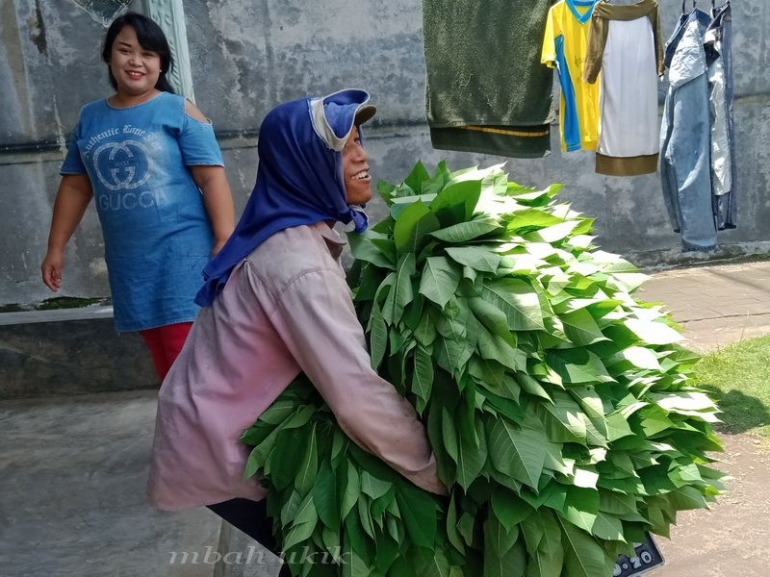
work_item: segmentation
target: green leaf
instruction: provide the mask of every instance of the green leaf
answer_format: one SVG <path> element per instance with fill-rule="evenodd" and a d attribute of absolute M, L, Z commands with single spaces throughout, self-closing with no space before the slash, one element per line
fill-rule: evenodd
<path fill-rule="evenodd" d="M 540 529 L 541 533 L 536 551 L 530 551 L 530 556 L 525 577 L 550 577 L 560 575 L 564 562 L 564 547 L 562 543 L 562 534 L 558 523 L 553 514 L 547 511 L 543 511 L 535 518 L 531 518 L 524 523 L 523 528 L 525 532 L 528 527 L 536 526 Z"/>
<path fill-rule="evenodd" d="M 419 291 L 420 293 L 443 308 L 454 294 L 459 284 L 461 276 L 461 272 L 459 268 L 451 263 L 446 257 L 429 257 L 426 261 L 422 273 Z"/>
<path fill-rule="evenodd" d="M 312 496 L 309 495 L 299 507 L 298 512 L 293 525 L 282 544 L 284 551 L 289 551 L 295 546 L 311 538 L 318 521 L 318 516 Z"/>
<path fill-rule="evenodd" d="M 438 217 L 444 227 L 461 222 L 469 221 L 473 215 L 481 192 L 481 181 L 468 180 L 460 182 L 449 183 L 436 197 L 430 206 L 431 211 Z"/>
<path fill-rule="evenodd" d="M 400 554 L 399 547 L 392 539 L 382 538 L 377 540 L 377 546 L 375 558 L 375 566 L 376 570 L 383 574 L 387 573 Z M 337 577 L 335 575 L 331 577 Z"/>
<path fill-rule="evenodd" d="M 492 424 L 489 434 L 489 448 L 491 461 L 497 470 L 512 477 L 518 481 L 536 489 L 538 488 L 545 461 L 545 456 L 540 446 L 544 438 L 540 432 L 525 427 L 517 429 L 511 424 L 503 420 L 497 420 Z"/>
<path fill-rule="evenodd" d="M 359 281 L 358 286 L 353 285 L 355 292 L 355 302 L 368 301 L 373 299 L 386 274 L 386 271 L 375 266 L 363 263 L 363 261 L 355 261 L 363 264 L 360 277 L 357 277 Z M 348 277 L 350 281 L 350 273 Z"/>
<path fill-rule="evenodd" d="M 601 360 L 593 353 L 584 349 L 572 349 L 570 350 L 559 350 L 547 351 L 546 356 L 547 362 L 562 378 L 567 383 L 577 384 L 584 383 L 610 382 L 614 380 L 609 374 Z"/>
<path fill-rule="evenodd" d="M 281 525 L 285 527 L 294 521 L 298 509 L 304 498 L 296 491 L 292 491 L 288 499 L 285 500 L 281 509 L 280 516 Z"/>
<path fill-rule="evenodd" d="M 279 436 L 276 446 L 277 455 L 281 458 L 271 459 L 271 467 L 270 474 L 271 480 L 279 490 L 283 490 L 290 486 L 295 478 L 297 470 L 297 464 L 302 457 L 305 449 L 304 444 L 307 432 L 296 429 L 292 429 L 287 431 L 284 428 Z M 306 407 L 312 410 L 313 407 Z"/>
<path fill-rule="evenodd" d="M 492 333 L 500 337 L 509 344 L 515 346 L 516 342 L 509 329 L 506 314 L 493 304 L 482 298 L 476 297 L 467 300 L 470 309 L 479 322 L 484 326 Z"/>
<path fill-rule="evenodd" d="M 600 501 L 599 510 L 616 516 L 620 516 L 630 514 L 634 514 L 638 512 L 637 507 L 636 500 L 633 496 L 621 493 L 608 491 L 600 489 L 599 491 Z"/>
<path fill-rule="evenodd" d="M 473 346 L 467 339 L 461 338 L 457 340 L 445 338 L 439 340 L 434 346 L 437 363 L 449 373 L 455 375 L 461 374 L 465 369 L 467 362 L 473 354 Z"/>
<path fill-rule="evenodd" d="M 519 528 L 515 525 L 510 531 L 499 521 L 493 511 L 488 515 L 484 525 L 484 531 L 485 547 L 491 547 L 496 557 L 502 557 L 507 553 L 517 540 L 519 535 Z"/>
<path fill-rule="evenodd" d="M 624 437 L 629 436 L 634 434 L 625 417 L 619 412 L 614 412 L 606 416 L 607 430 L 607 439 L 609 442 L 613 442 Z"/>
<path fill-rule="evenodd" d="M 434 238 L 448 243 L 459 244 L 473 240 L 488 234 L 496 230 L 500 229 L 500 225 L 493 220 L 486 218 L 477 218 L 467 222 L 461 222 L 457 224 L 446 227 L 431 233 Z"/>
<path fill-rule="evenodd" d="M 518 540 L 503 556 L 498 556 L 494 548 L 489 542 L 485 542 L 484 553 L 484 577 L 506 577 L 523 575 L 527 562 L 527 557 L 526 552 L 522 543 Z"/>
<path fill-rule="evenodd" d="M 480 420 L 475 420 L 477 441 L 463 436 L 462 436 L 459 443 L 457 459 L 457 483 L 467 491 L 470 486 L 476 479 L 483 468 L 487 457 L 487 446 L 482 423 Z"/>
<path fill-rule="evenodd" d="M 659 407 L 670 412 L 679 412 L 688 413 L 705 411 L 710 412 L 716 410 L 716 405 L 705 393 L 695 391 L 691 392 L 683 392 L 676 394 L 668 394 L 650 393 L 649 397 L 657 403 Z"/>
<path fill-rule="evenodd" d="M 507 340 L 496 334 L 491 334 L 482 328 L 475 332 L 478 342 L 478 350 L 482 359 L 496 361 L 503 365 L 512 371 L 526 368 L 526 355 L 521 351 L 516 348 Z"/>
<path fill-rule="evenodd" d="M 423 183 L 430 180 L 430 175 L 421 161 L 418 161 L 413 168 L 409 175 L 405 179 L 403 183 L 416 193 L 420 193 L 422 190 Z"/>
<path fill-rule="evenodd" d="M 508 223 L 507 227 L 509 231 L 516 232 L 529 229 L 539 229 L 562 223 L 563 219 L 557 217 L 547 213 L 546 211 L 538 209 L 527 209 L 516 212 Z"/>
<path fill-rule="evenodd" d="M 318 454 L 316 434 L 316 428 L 314 423 L 311 432 L 305 454 L 294 483 L 295 489 L 302 494 L 308 494 L 312 488 L 318 473 Z"/>
<path fill-rule="evenodd" d="M 555 244 L 567 238 L 580 223 L 579 221 L 565 221 L 524 235 L 525 239 L 535 242 L 546 242 L 550 244 Z"/>
<path fill-rule="evenodd" d="M 436 330 L 437 318 L 439 317 L 438 313 L 430 308 L 426 312 L 423 316 L 418 326 L 415 330 L 414 335 L 417 342 L 424 347 L 430 347 L 436 339 L 437 332 Z"/>
<path fill-rule="evenodd" d="M 424 347 L 418 345 L 415 350 L 414 359 L 414 372 L 412 380 L 412 392 L 424 401 L 429 400 L 434 378 L 434 367 L 431 356 Z M 425 403 L 417 403 L 423 407 Z M 418 412 L 422 412 L 418 406 Z"/>
<path fill-rule="evenodd" d="M 537 294 L 529 283 L 518 279 L 509 278 L 494 281 L 487 284 L 482 291 L 482 297 L 487 300 L 505 313 L 511 330 L 522 331 L 544 329 L 542 309 Z"/>
<path fill-rule="evenodd" d="M 549 402 L 552 402 L 552 398 L 539 382 L 526 373 L 518 372 L 516 376 L 517 381 L 523 390 L 531 395 L 541 398 Z"/>
<path fill-rule="evenodd" d="M 426 235 L 438 230 L 441 226 L 439 220 L 423 202 L 415 202 L 402 211 L 398 217 L 394 229 L 394 239 L 396 248 L 399 254 L 410 254 L 414 257 L 423 245 Z"/>
<path fill-rule="evenodd" d="M 586 309 L 582 309 L 562 315 L 561 314 L 560 319 L 563 323 L 565 332 L 568 338 L 575 344 L 584 346 L 593 344 L 597 342 L 608 340 L 603 334 L 593 317 Z"/>
<path fill-rule="evenodd" d="M 396 276 L 394 285 L 389 292 L 382 310 L 382 318 L 389 326 L 401 320 L 404 313 L 404 309 L 414 298 L 412 286 L 412 276 L 416 274 L 414 254 L 410 253 L 401 258 Z"/>
<path fill-rule="evenodd" d="M 277 425 L 281 423 L 296 410 L 296 405 L 292 400 L 286 399 L 277 399 L 265 412 L 260 415 L 259 420 L 260 422 L 271 425 Z M 258 443 L 250 443 L 246 434 L 241 437 L 242 442 L 256 446 Z"/>
<path fill-rule="evenodd" d="M 375 529 L 369 507 L 370 507 L 370 503 L 368 499 L 360 499 L 357 504 L 357 508 L 362 527 L 364 531 L 370 538 L 375 539 Z"/>
<path fill-rule="evenodd" d="M 432 500 L 423 498 L 423 493 L 418 489 L 405 485 L 402 490 L 397 493 L 396 499 L 403 519 L 407 534 L 416 546 L 433 549 L 436 531 L 436 506 Z"/>
<path fill-rule="evenodd" d="M 664 323 L 662 322 L 638 320 L 636 319 L 627 319 L 624 323 L 631 331 L 647 344 L 654 345 L 665 345 L 678 342 L 683 339 L 682 335 Z"/>
<path fill-rule="evenodd" d="M 313 489 L 313 500 L 316 505 L 318 516 L 325 526 L 332 530 L 338 531 L 341 521 L 340 514 L 340 504 L 338 498 L 338 491 L 336 481 L 336 473 L 331 467 L 328 460 L 322 460 L 321 463 L 315 487 Z"/>
<path fill-rule="evenodd" d="M 661 365 L 655 352 L 651 349 L 639 346 L 632 346 L 621 351 L 611 360 L 625 361 L 623 368 L 650 369 L 648 370 L 662 371 Z"/>
<path fill-rule="evenodd" d="M 347 466 L 346 482 L 344 485 L 345 488 L 341 498 L 340 507 L 341 517 L 345 519 L 359 499 L 361 493 L 360 478 L 357 468 L 352 461 L 348 461 Z"/>
<path fill-rule="evenodd" d="M 559 511 L 559 515 L 573 525 L 580 528 L 587 533 L 591 532 L 596 521 L 599 511 L 599 496 L 597 491 L 590 489 L 585 489 L 574 487 L 569 487 L 567 491 L 567 498 L 563 511 Z"/>
<path fill-rule="evenodd" d="M 377 234 L 372 232 L 368 232 L 363 234 L 348 234 L 348 240 L 353 256 L 358 260 L 368 262 L 378 267 L 390 270 L 395 270 L 395 262 L 391 261 L 383 252 L 372 243 L 370 238 L 366 237 Z"/>
<path fill-rule="evenodd" d="M 373 544 L 364 531 L 362 523 L 356 506 L 345 520 L 345 528 L 343 548 L 352 551 L 353 555 L 347 557 L 352 559 L 350 563 L 343 565 L 343 570 L 354 564 L 356 556 L 360 558 L 360 565 L 358 568 L 352 567 L 354 571 L 351 575 L 367 575 L 371 572 L 370 568 L 374 563 L 375 552 Z"/>
<path fill-rule="evenodd" d="M 562 542 L 564 546 L 566 577 L 594 577 L 612 574 L 613 558 L 610 564 L 601 546 L 590 536 L 567 521 L 560 519 L 558 521 L 562 529 Z"/>
<path fill-rule="evenodd" d="M 455 494 L 453 493 L 448 504 L 446 514 L 446 523 L 447 537 L 453 547 L 463 555 L 465 552 L 465 547 L 462 542 L 460 534 L 457 527 L 457 507 Z"/>
<path fill-rule="evenodd" d="M 444 407 L 441 412 L 442 432 L 443 434 L 441 439 L 436 439 L 433 443 L 434 445 L 439 442 L 443 442 L 443 446 L 449 456 L 457 463 L 459 458 L 460 449 L 458 443 L 458 436 L 454 421 L 446 407 Z"/>
<path fill-rule="evenodd" d="M 491 505 L 495 515 L 502 525 L 508 530 L 521 523 L 533 513 L 533 509 L 524 501 L 507 491 L 499 487 L 493 487 L 491 494 Z"/>
<path fill-rule="evenodd" d="M 375 307 L 372 311 L 370 320 L 371 324 L 370 343 L 372 368 L 377 369 L 383 361 L 388 344 L 388 329 L 383 318 L 378 308 Z"/>
<path fill-rule="evenodd" d="M 429 562 L 419 568 L 419 575 L 426 577 L 451 577 L 451 566 L 442 549 L 439 548 L 434 551 Z"/>
<path fill-rule="evenodd" d="M 452 259 L 461 264 L 483 272 L 495 273 L 500 263 L 501 257 L 495 253 L 483 248 L 475 247 L 447 247 L 446 252 Z"/>
<path fill-rule="evenodd" d="M 374 500 L 386 494 L 394 484 L 390 482 L 379 479 L 371 475 L 368 471 L 364 470 L 360 476 L 362 493 L 367 495 Z"/>
<path fill-rule="evenodd" d="M 418 295 L 406 306 L 404 316 L 402 317 L 403 325 L 413 331 L 417 330 L 424 316 L 423 312 L 426 301 L 422 296 Z"/>
<path fill-rule="evenodd" d="M 619 519 L 604 512 L 599 512 L 592 528 L 592 534 L 601 539 L 612 541 L 616 541 L 625 542 L 626 540 L 624 536 L 623 525 Z"/>
<path fill-rule="evenodd" d="M 669 496 L 670 503 L 675 510 L 690 510 L 695 509 L 708 508 L 708 504 L 703 494 L 696 488 L 688 486 L 684 486 L 672 492 Z"/>
<path fill-rule="evenodd" d="M 544 405 L 544 409 L 554 417 L 558 423 L 574 437 L 574 440 L 586 444 L 587 440 L 587 431 L 585 422 L 581 417 L 582 411 L 579 405 L 568 395 L 559 391 L 554 391 L 553 396 L 553 403 Z M 568 440 L 569 438 L 564 439 L 560 436 L 559 439 Z"/>
<path fill-rule="evenodd" d="M 458 522 L 458 530 L 463 538 L 464 542 L 469 546 L 473 544 L 474 538 L 473 540 L 475 524 L 474 516 L 466 512 L 464 512 L 461 516 Z"/>
<path fill-rule="evenodd" d="M 252 478 L 258 470 L 264 466 L 274 446 L 282 427 L 279 425 L 256 447 L 252 450 L 248 458 L 246 467 L 244 473 L 244 479 Z"/>

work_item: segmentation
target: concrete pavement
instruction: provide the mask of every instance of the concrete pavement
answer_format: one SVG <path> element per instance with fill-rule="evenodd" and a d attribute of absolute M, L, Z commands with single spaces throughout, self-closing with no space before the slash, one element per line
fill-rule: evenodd
<path fill-rule="evenodd" d="M 74 396 L 0 401 L 0 434 L 3 448 L 0 459 L 0 577 L 271 577 L 277 574 L 276 559 L 264 554 L 239 532 L 223 526 L 207 509 L 175 514 L 155 511 L 147 504 L 144 493 L 152 435 L 155 406 L 155 390 L 146 390 Z M 703 351 L 762 334 L 770 334 L 770 261 L 666 271 L 655 274 L 638 295 L 646 301 L 660 301 L 683 326 L 690 346 Z M 712 513 L 698 512 L 683 517 L 682 529 L 675 528 L 672 541 L 659 540 L 668 564 L 650 575 L 670 577 L 766 577 L 770 561 L 766 554 L 767 532 L 749 532 L 735 522 L 735 511 L 742 511 L 744 520 L 756 515 L 755 503 L 768 502 L 764 481 L 768 463 L 754 444 L 731 440 L 727 445 L 757 466 L 756 475 L 741 475 L 727 455 L 729 468 L 740 484 L 730 488 L 750 506 L 742 508 L 727 500 Z M 732 522 L 743 546 L 734 547 L 723 537 Z M 694 552 L 710 542 L 712 554 L 707 567 Z M 753 446 L 758 455 L 745 455 Z M 712 546 L 723 542 L 726 549 Z"/>
<path fill-rule="evenodd" d="M 704 352 L 742 340 L 770 333 L 770 260 L 669 270 L 655 274 L 639 291 L 638 296 L 644 300 L 663 303 L 665 309 L 671 313 L 674 319 L 683 326 L 688 346 L 697 351 Z"/>

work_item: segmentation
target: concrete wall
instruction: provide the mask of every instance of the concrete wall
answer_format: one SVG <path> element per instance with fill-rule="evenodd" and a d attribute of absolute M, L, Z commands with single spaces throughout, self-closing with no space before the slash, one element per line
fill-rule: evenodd
<path fill-rule="evenodd" d="M 573 203 L 574 208 L 597 219 L 596 226 L 602 248 L 628 255 L 642 265 L 660 265 L 770 251 L 770 85 L 770 4 L 765 0 L 741 0 L 734 3 L 736 110 L 738 169 L 741 183 L 738 230 L 720 233 L 721 249 L 711 254 L 681 255 L 678 236 L 669 229 L 657 174 L 623 179 L 595 175 L 592 153 L 560 154 L 555 134 L 552 156 L 537 160 L 517 160 L 432 150 L 424 118 L 424 63 L 422 49 L 420 0 L 327 0 L 321 3 L 304 0 L 188 0 L 185 6 L 197 105 L 213 119 L 228 166 L 228 174 L 239 208 L 244 204 L 256 174 L 255 137 L 262 116 L 278 102 L 308 94 L 323 94 L 351 86 L 369 89 L 379 109 L 377 120 L 365 133 L 375 176 L 393 181 L 402 179 L 418 158 L 431 166 L 445 157 L 453 168 L 506 161 L 514 180 L 540 187 L 555 181 L 566 184 L 562 198 Z M 83 103 L 109 94 L 105 67 L 98 58 L 104 29 L 71 0 L 0 0 L 0 232 L 0 304 L 36 302 L 52 296 L 39 281 L 39 264 L 43 258 L 63 144 Z M 108 292 L 99 227 L 92 207 L 68 249 L 63 294 L 77 296 L 105 296 Z M 678 19 L 679 2 L 661 1 L 663 32 L 667 38 Z M 383 210 L 375 203 L 370 214 L 376 220 Z"/>

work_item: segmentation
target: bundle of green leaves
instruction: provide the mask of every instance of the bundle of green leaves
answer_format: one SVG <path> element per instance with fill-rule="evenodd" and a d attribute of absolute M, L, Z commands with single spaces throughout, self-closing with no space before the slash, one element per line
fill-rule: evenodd
<path fill-rule="evenodd" d="M 646 530 L 666 537 L 678 511 L 706 507 L 722 490 L 720 473 L 711 467 L 710 452 L 722 449 L 710 425 L 718 420 L 715 404 L 687 381 L 697 357 L 680 346 L 681 335 L 662 309 L 631 296 L 646 277 L 630 263 L 593 245 L 592 222 L 556 199 L 560 186 L 537 190 L 510 182 L 501 166 L 452 172 L 441 162 L 432 177 L 419 162 L 402 185 L 378 184 L 391 215 L 364 235 L 349 237 L 355 261 L 349 276 L 359 317 L 368 335 L 373 366 L 408 398 L 425 421 L 442 479 L 450 489 L 450 497 L 441 500 L 415 487 L 376 459 L 349 442 L 308 380 L 301 376 L 242 438 L 254 447 L 246 475 L 259 474 L 268 488 L 268 507 L 292 570 L 301 576 L 610 577 L 619 553 L 631 554 Z"/>

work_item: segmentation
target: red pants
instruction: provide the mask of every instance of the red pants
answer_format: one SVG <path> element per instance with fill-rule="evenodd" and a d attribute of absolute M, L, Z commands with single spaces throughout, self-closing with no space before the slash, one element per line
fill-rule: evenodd
<path fill-rule="evenodd" d="M 174 361 L 179 354 L 183 346 L 189 332 L 192 326 L 192 322 L 185 322 L 139 331 L 147 346 L 150 351 L 155 369 L 161 381 L 162 382 Z"/>

